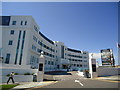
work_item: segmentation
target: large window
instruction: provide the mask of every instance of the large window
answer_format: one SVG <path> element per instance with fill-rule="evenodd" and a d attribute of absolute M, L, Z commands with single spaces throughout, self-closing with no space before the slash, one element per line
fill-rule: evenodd
<path fill-rule="evenodd" d="M 13 44 L 13 40 L 9 40 L 9 41 L 8 45 L 12 45 Z"/>
<path fill-rule="evenodd" d="M 21 65 L 22 61 L 23 52 L 24 44 L 25 39 L 26 31 L 23 32 L 22 43 L 20 56 L 19 65 Z"/>
<path fill-rule="evenodd" d="M 17 45 L 16 51 L 15 62 L 14 64 L 17 64 L 18 53 L 20 44 L 21 33 L 21 29 L 19 32 L 19 33 Z"/>
<path fill-rule="evenodd" d="M 80 56 L 68 54 L 68 56 L 73 57 L 82 58 L 82 56 Z"/>
<path fill-rule="evenodd" d="M 64 58 L 64 46 L 61 46 L 61 58 Z"/>
<path fill-rule="evenodd" d="M 0 27 L 1 25 L 5 26 L 9 26 L 10 18 L 10 16 L 0 16 Z"/>

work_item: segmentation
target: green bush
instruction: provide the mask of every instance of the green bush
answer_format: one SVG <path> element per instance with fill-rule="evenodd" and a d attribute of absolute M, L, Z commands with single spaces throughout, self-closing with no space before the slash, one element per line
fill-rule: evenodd
<path fill-rule="evenodd" d="M 24 75 L 32 75 L 29 73 L 24 73 Z"/>
<path fill-rule="evenodd" d="M 10 74 L 5 75 L 8 76 L 10 76 Z"/>
<path fill-rule="evenodd" d="M 34 73 L 31 74 L 34 75 Z"/>
<path fill-rule="evenodd" d="M 18 75 L 18 73 L 15 73 L 15 75 Z"/>

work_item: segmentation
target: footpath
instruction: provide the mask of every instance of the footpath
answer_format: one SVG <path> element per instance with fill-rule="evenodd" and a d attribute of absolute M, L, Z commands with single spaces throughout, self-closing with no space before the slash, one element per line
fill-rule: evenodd
<path fill-rule="evenodd" d="M 112 81 L 116 81 L 120 82 L 120 75 L 115 75 L 117 76 L 111 76 L 99 77 L 98 77 L 94 79 L 103 80 L 107 80 Z"/>
<path fill-rule="evenodd" d="M 41 87 L 55 83 L 57 82 L 55 81 L 46 81 L 42 82 L 23 82 L 19 83 L 19 85 L 11 89 L 11 90 L 15 90 L 14 89 L 16 90 L 21 89 L 26 89 L 30 88 L 39 87 L 37 86 Z"/>

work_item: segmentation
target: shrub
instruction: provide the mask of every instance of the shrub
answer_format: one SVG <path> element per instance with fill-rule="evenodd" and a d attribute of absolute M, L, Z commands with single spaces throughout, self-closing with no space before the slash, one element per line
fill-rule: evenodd
<path fill-rule="evenodd" d="M 31 74 L 34 75 L 34 73 Z"/>
<path fill-rule="evenodd" d="M 15 75 L 18 75 L 18 73 L 15 73 Z"/>
<path fill-rule="evenodd" d="M 10 74 L 5 75 L 8 76 L 10 76 Z"/>
<path fill-rule="evenodd" d="M 30 75 L 30 73 L 24 73 L 24 75 Z"/>

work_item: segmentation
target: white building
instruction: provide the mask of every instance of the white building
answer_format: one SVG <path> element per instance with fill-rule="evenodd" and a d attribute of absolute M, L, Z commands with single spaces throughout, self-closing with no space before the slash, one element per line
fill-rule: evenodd
<path fill-rule="evenodd" d="M 24 66 L 28 65 L 33 69 L 39 68 L 38 67 L 40 52 L 43 51 L 45 56 L 45 65 L 44 70 L 46 71 L 63 70 L 68 69 L 68 68 L 72 70 L 81 69 L 81 70 L 88 69 L 89 67 L 89 53 L 85 51 L 76 50 L 69 48 L 66 46 L 65 46 L 63 42 L 53 41 L 49 39 L 44 35 L 40 32 L 40 28 L 32 17 L 33 16 L 2 16 L 2 24 L 0 23 L 1 26 L 0 27 L 2 26 L 2 32 L 1 31 L 0 33 L 2 33 L 2 39 L 1 45 L 2 51 L 1 57 L 3 57 L 3 59 L 2 63 L 13 65 L 19 65 Z"/>

